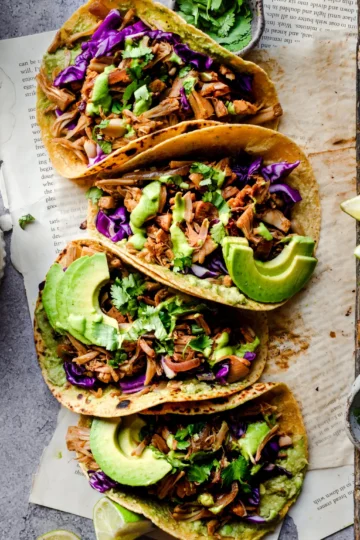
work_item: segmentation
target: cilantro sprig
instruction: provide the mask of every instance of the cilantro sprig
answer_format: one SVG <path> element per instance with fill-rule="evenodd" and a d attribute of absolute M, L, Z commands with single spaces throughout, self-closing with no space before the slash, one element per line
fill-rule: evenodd
<path fill-rule="evenodd" d="M 35 221 L 35 216 L 34 218 L 31 214 L 27 214 L 22 216 L 21 216 L 18 221 L 20 226 L 23 230 L 25 229 L 26 225 Z"/>
<path fill-rule="evenodd" d="M 247 0 L 209 0 L 205 3 L 204 0 L 177 0 L 176 9 L 180 14 L 188 23 L 193 24 L 207 33 L 216 41 L 224 46 L 231 51 L 238 51 L 247 45 L 252 40 L 251 28 L 252 14 L 248 4 Z"/>

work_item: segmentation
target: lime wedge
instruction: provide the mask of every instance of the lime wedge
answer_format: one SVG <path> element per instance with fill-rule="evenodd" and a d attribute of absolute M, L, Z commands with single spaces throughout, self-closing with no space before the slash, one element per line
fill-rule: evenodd
<path fill-rule="evenodd" d="M 360 245 L 358 245 L 355 249 L 354 254 L 359 260 L 360 258 Z"/>
<path fill-rule="evenodd" d="M 69 531 L 65 530 L 53 530 L 37 538 L 37 540 L 80 540 L 80 537 L 73 533 Z"/>
<path fill-rule="evenodd" d="M 353 198 L 343 202 L 340 206 L 342 210 L 357 220 L 360 221 L 360 195 Z"/>
<path fill-rule="evenodd" d="M 98 501 L 93 510 L 93 519 L 95 530 L 97 540 L 132 540 L 151 531 L 153 527 L 152 523 L 144 517 L 130 511 L 109 499 L 105 497 Z"/>

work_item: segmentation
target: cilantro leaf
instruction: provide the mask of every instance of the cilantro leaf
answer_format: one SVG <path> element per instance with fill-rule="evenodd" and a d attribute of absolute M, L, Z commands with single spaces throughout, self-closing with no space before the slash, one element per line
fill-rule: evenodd
<path fill-rule="evenodd" d="M 111 110 L 112 113 L 117 114 L 121 114 L 125 107 L 125 105 L 123 105 L 117 100 L 113 100 Z"/>
<path fill-rule="evenodd" d="M 175 439 L 178 441 L 182 441 L 186 439 L 186 438 L 196 434 L 203 430 L 205 426 L 205 422 L 195 422 L 195 424 L 188 424 L 186 427 L 178 429 L 176 433 L 175 434 Z"/>
<path fill-rule="evenodd" d="M 173 184 L 180 187 L 181 188 L 186 189 L 190 186 L 189 185 L 188 183 L 184 182 L 183 177 L 179 175 L 171 175 L 167 174 L 169 175 L 163 175 L 158 178 L 158 179 L 161 183 L 172 184 Z"/>
<path fill-rule="evenodd" d="M 132 316 L 135 315 L 139 307 L 136 298 L 142 294 L 146 287 L 146 284 L 140 274 L 131 274 L 121 280 L 117 277 L 112 287 L 111 285 L 110 294 L 114 305 L 122 314 L 128 313 Z"/>
<path fill-rule="evenodd" d="M 30 223 L 35 221 L 35 219 L 31 214 L 27 214 L 22 216 L 21 216 L 18 221 L 21 228 L 24 230 L 27 224 L 28 225 Z"/>
<path fill-rule="evenodd" d="M 124 105 L 127 104 L 138 87 L 139 85 L 138 81 L 134 80 L 126 87 L 126 88 L 124 92 L 122 100 Z"/>
<path fill-rule="evenodd" d="M 203 179 L 200 183 L 200 185 L 208 185 L 211 192 L 221 187 L 224 182 L 225 178 L 225 172 L 219 169 L 214 168 L 200 162 L 194 162 L 191 166 L 190 173 L 198 173 L 203 175 Z"/>
<path fill-rule="evenodd" d="M 207 464 L 197 465 L 195 464 L 190 466 L 187 470 L 186 475 L 189 481 L 200 483 L 200 484 L 206 481 L 209 477 L 211 472 L 212 466 L 212 464 Z"/>
<path fill-rule="evenodd" d="M 188 441 L 178 441 L 177 444 L 177 450 L 183 450 L 187 449 L 190 445 L 190 442 Z"/>
<path fill-rule="evenodd" d="M 131 45 L 126 45 L 125 49 L 123 53 L 123 58 L 139 58 L 144 56 L 151 55 L 151 59 L 153 57 L 152 50 L 151 48 L 141 45 L 134 47 Z"/>
<path fill-rule="evenodd" d="M 233 461 L 222 471 L 221 475 L 223 482 L 225 486 L 229 486 L 233 481 L 238 481 L 242 483 L 247 479 L 249 472 L 249 464 L 245 458 L 241 454 L 237 459 Z"/>
<path fill-rule="evenodd" d="M 230 208 L 227 203 L 225 199 L 224 199 L 219 191 L 214 191 L 212 192 L 207 192 L 203 195 L 202 200 L 205 202 L 211 202 L 218 210 L 220 215 L 221 214 L 230 213 Z"/>
<path fill-rule="evenodd" d="M 96 205 L 101 197 L 103 196 L 104 192 L 99 188 L 95 186 L 92 186 L 86 191 L 85 196 L 89 199 L 90 199 L 93 204 Z"/>
<path fill-rule="evenodd" d="M 174 266 L 173 270 L 176 272 L 180 272 L 184 270 L 185 268 L 193 266 L 192 265 L 192 256 L 189 256 L 185 257 L 176 257 L 173 262 Z"/>
<path fill-rule="evenodd" d="M 213 340 L 206 335 L 204 334 L 205 335 L 201 335 L 196 338 L 192 339 L 189 343 L 189 347 L 194 350 L 200 352 L 202 352 L 207 348 L 211 346 L 213 342 Z"/>
<path fill-rule="evenodd" d="M 218 19 L 218 23 L 220 24 L 220 28 L 218 32 L 219 36 L 224 37 L 228 35 L 235 22 L 234 7 L 233 9 L 228 11 L 224 16 Z"/>
<path fill-rule="evenodd" d="M 121 351 L 122 350 L 116 350 L 113 358 L 108 361 L 109 365 L 116 368 L 119 367 L 120 364 L 126 360 L 127 360 L 127 355 L 126 353 Z"/>
<path fill-rule="evenodd" d="M 91 334 L 94 344 L 105 348 L 110 351 L 113 351 L 119 348 L 118 347 L 119 343 L 117 330 L 112 326 L 105 324 L 101 322 L 95 322 L 91 321 Z"/>
<path fill-rule="evenodd" d="M 222 222 L 220 220 L 219 222 L 212 226 L 210 230 L 210 233 L 212 238 L 215 243 L 220 244 L 225 237 L 226 235 L 226 230 Z"/>

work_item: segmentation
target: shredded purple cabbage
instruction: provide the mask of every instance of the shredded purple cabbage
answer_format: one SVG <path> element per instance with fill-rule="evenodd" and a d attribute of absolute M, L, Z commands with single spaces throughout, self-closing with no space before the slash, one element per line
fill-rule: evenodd
<path fill-rule="evenodd" d="M 85 77 L 87 68 L 92 58 L 91 52 L 85 47 L 86 43 L 83 43 L 82 46 L 83 51 L 77 56 L 75 60 L 75 64 L 69 66 L 59 73 L 59 74 L 55 79 L 53 85 L 56 87 L 62 87 L 70 83 L 79 81 L 80 83 Z"/>
<path fill-rule="evenodd" d="M 247 352 L 244 354 L 244 358 L 249 361 L 251 362 L 254 361 L 257 355 L 255 352 Z"/>
<path fill-rule="evenodd" d="M 242 421 L 237 421 L 233 420 L 230 425 L 230 428 L 234 436 L 239 439 L 241 437 L 246 433 L 247 427 L 247 423 Z"/>
<path fill-rule="evenodd" d="M 106 155 L 102 150 L 100 146 L 97 143 L 96 148 L 97 153 L 96 156 L 93 158 L 89 158 L 89 160 L 88 167 L 92 166 L 96 164 L 102 160 Z"/>
<path fill-rule="evenodd" d="M 67 124 L 65 124 L 68 130 L 70 130 L 74 129 L 77 125 L 77 121 L 75 120 L 69 120 Z M 63 115 L 64 113 L 65 112 L 58 108 L 56 108 L 55 111 L 56 116 L 59 117 Z"/>
<path fill-rule="evenodd" d="M 299 192 L 299 191 L 283 183 L 276 183 L 278 184 L 274 184 L 270 185 L 269 190 L 270 193 L 282 192 L 288 198 L 290 202 L 295 203 L 299 202 L 303 199 L 302 198 Z"/>
<path fill-rule="evenodd" d="M 226 267 L 223 255 L 221 249 L 218 248 L 213 254 L 210 258 L 208 264 L 209 270 L 228 275 L 228 271 Z"/>
<path fill-rule="evenodd" d="M 187 99 L 184 87 L 181 87 L 180 90 L 180 98 L 182 110 L 185 112 L 189 112 L 191 109 L 188 99 Z"/>
<path fill-rule="evenodd" d="M 120 31 L 112 30 L 108 32 L 104 35 L 102 37 L 96 45 L 96 51 L 94 51 L 94 57 L 98 58 L 107 54 L 115 47 L 123 42 L 127 38 L 136 35 L 149 29 L 142 21 L 139 21 L 134 24 L 130 26 L 126 27 Z"/>
<path fill-rule="evenodd" d="M 54 86 L 61 87 L 73 82 L 80 82 L 84 80 L 87 68 L 92 58 L 97 58 L 109 54 L 115 47 L 119 45 L 128 37 L 135 39 L 139 39 L 145 36 L 157 41 L 161 40 L 166 41 L 173 45 L 174 51 L 183 61 L 185 64 L 190 65 L 201 71 L 207 70 L 212 68 L 214 63 L 213 59 L 207 55 L 190 49 L 186 44 L 182 43 L 179 35 L 171 32 L 164 32 L 160 30 L 152 30 L 140 20 L 138 22 L 119 31 L 116 29 L 120 26 L 121 20 L 121 15 L 118 10 L 112 9 L 99 27 L 94 33 L 89 41 L 82 43 L 82 52 L 76 57 L 74 65 L 69 66 L 62 71 L 56 78 L 54 82 Z M 249 74 L 236 74 L 236 82 L 238 91 L 248 94 L 252 91 L 253 76 Z M 183 111 L 191 110 L 185 95 L 181 91 L 181 100 Z"/>
<path fill-rule="evenodd" d="M 210 277 L 214 278 L 218 277 L 219 273 L 214 271 L 211 271 L 203 266 L 197 265 L 198 264 L 193 264 L 190 269 L 193 274 L 197 277 L 201 279 L 207 278 Z"/>
<path fill-rule="evenodd" d="M 253 82 L 253 75 L 249 74 L 238 74 L 237 72 L 236 77 L 237 89 L 242 92 L 246 94 L 251 94 L 252 90 Z"/>
<path fill-rule="evenodd" d="M 94 388 L 97 382 L 96 377 L 90 377 L 84 374 L 86 370 L 85 366 L 77 364 L 73 362 L 64 362 L 63 366 L 66 374 L 66 379 L 72 384 L 76 386 L 89 389 Z"/>
<path fill-rule="evenodd" d="M 129 394 L 137 392 L 144 388 L 144 384 L 146 376 L 145 374 L 142 375 L 134 377 L 130 380 L 126 381 L 120 381 L 119 385 L 121 389 L 124 394 Z"/>
<path fill-rule="evenodd" d="M 266 523 L 267 521 L 266 519 L 258 515 L 249 515 L 242 517 L 242 519 L 251 523 L 257 524 L 262 523 Z"/>
<path fill-rule="evenodd" d="M 91 38 L 92 41 L 96 41 L 103 38 L 104 34 L 108 33 L 109 31 L 117 29 L 120 26 L 122 19 L 120 12 L 116 9 L 112 9 L 94 33 Z"/>
<path fill-rule="evenodd" d="M 271 462 L 275 461 L 277 458 L 280 448 L 279 444 L 278 443 L 278 437 L 275 437 L 269 441 L 265 446 L 262 451 L 262 457 L 264 461 Z"/>
<path fill-rule="evenodd" d="M 258 506 L 260 503 L 260 491 L 259 487 L 253 487 L 251 493 L 248 498 L 248 504 L 252 506 Z"/>
<path fill-rule="evenodd" d="M 260 172 L 261 167 L 262 163 L 262 158 L 257 158 L 252 162 L 248 165 L 244 164 L 236 164 L 232 166 L 232 170 L 237 176 L 237 180 L 244 184 L 248 183 L 250 176 Z"/>
<path fill-rule="evenodd" d="M 218 383 L 223 385 L 227 384 L 227 380 L 226 380 L 230 370 L 229 364 L 224 362 L 225 363 L 221 362 L 215 367 L 220 368 L 216 371 L 215 376 L 215 378 Z"/>
<path fill-rule="evenodd" d="M 276 182 L 285 178 L 300 164 L 300 161 L 295 161 L 297 162 L 291 163 L 285 162 L 273 163 L 269 165 L 262 167 L 261 172 L 264 178 L 272 183 Z"/>
<path fill-rule="evenodd" d="M 122 240 L 129 237 L 132 233 L 127 214 L 125 208 L 121 209 L 121 208 L 116 209 L 113 214 L 106 214 L 101 210 L 98 212 L 95 225 L 97 230 L 103 235 L 111 239 L 114 243 Z"/>
<path fill-rule="evenodd" d="M 288 478 L 292 478 L 294 476 L 291 472 L 284 468 L 276 464 L 272 463 L 266 465 L 266 466 L 262 468 L 260 473 L 262 476 L 266 475 L 266 478 L 270 478 L 275 476 L 284 475 L 288 477 Z"/>
<path fill-rule="evenodd" d="M 115 481 L 108 477 L 102 470 L 96 471 L 88 470 L 89 479 L 89 483 L 91 487 L 101 493 L 103 493 L 111 489 L 116 488 L 119 484 Z"/>

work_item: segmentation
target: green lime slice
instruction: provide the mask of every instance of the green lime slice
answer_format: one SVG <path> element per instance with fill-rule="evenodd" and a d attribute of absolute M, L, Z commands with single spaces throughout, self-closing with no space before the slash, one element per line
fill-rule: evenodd
<path fill-rule="evenodd" d="M 360 221 L 360 195 L 353 198 L 343 202 L 340 206 L 342 210 L 357 220 Z"/>
<path fill-rule="evenodd" d="M 98 501 L 93 510 L 93 519 L 95 530 L 97 540 L 132 540 L 151 531 L 153 527 L 152 523 L 144 517 L 130 511 L 109 499 L 105 497 Z"/>
<path fill-rule="evenodd" d="M 359 245 L 355 248 L 354 253 L 354 254 L 359 260 L 360 258 L 360 245 Z"/>
<path fill-rule="evenodd" d="M 69 531 L 65 530 L 53 530 L 37 538 L 37 540 L 81 540 L 80 537 L 73 533 Z"/>

